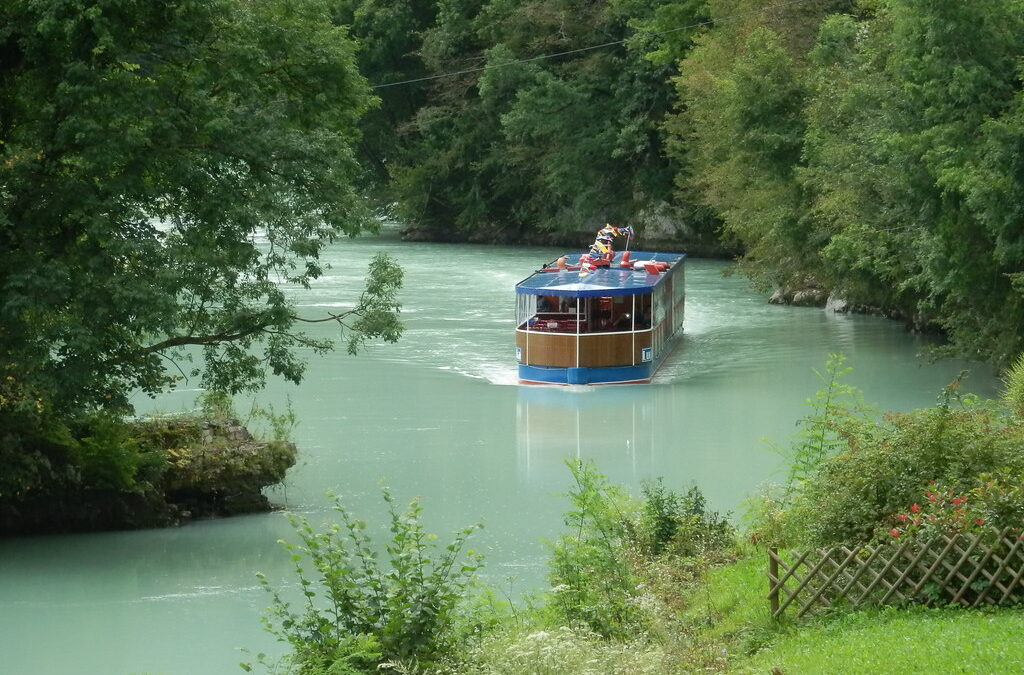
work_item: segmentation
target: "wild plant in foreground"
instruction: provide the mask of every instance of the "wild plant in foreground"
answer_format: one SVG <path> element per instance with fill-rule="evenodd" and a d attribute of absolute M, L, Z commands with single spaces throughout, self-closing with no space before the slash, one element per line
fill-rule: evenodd
<path fill-rule="evenodd" d="M 631 601 L 637 595 L 639 580 L 633 572 L 628 556 L 628 544 L 626 530 L 627 512 L 631 507 L 629 497 L 619 488 L 609 484 L 591 463 L 569 460 L 568 465 L 576 482 L 568 494 L 572 507 L 564 516 L 568 531 L 553 544 L 550 565 L 550 576 L 552 587 L 551 606 L 560 618 L 575 627 L 583 626 L 604 637 L 625 637 L 637 619 L 635 606 Z"/>
<path fill-rule="evenodd" d="M 655 556 L 665 554 L 677 557 L 691 557 L 713 552 L 721 552 L 733 543 L 735 532 L 727 517 L 708 509 L 705 497 L 699 487 L 693 486 L 685 493 L 679 493 L 664 486 L 663 480 L 659 478 L 655 481 L 644 482 L 641 489 L 643 497 L 638 521 L 632 529 L 641 548 Z"/>
<path fill-rule="evenodd" d="M 263 621 L 267 630 L 292 647 L 288 671 L 306 675 L 375 672 L 382 662 L 427 665 L 449 650 L 456 607 L 483 561 L 481 555 L 465 548 L 467 540 L 478 525 L 459 530 L 450 544 L 440 549 L 419 521 L 422 509 L 417 498 L 399 512 L 387 487 L 381 489 L 389 510 L 391 539 L 385 548 L 387 563 L 381 564 L 363 522 L 354 518 L 336 497 L 334 509 L 341 517 L 342 525 L 333 524 L 318 534 L 304 517 L 288 516 L 300 539 L 300 544 L 281 543 L 290 551 L 301 592 L 301 608 L 292 609 L 292 604 L 260 574 L 260 583 L 271 595 L 274 601 Z"/>

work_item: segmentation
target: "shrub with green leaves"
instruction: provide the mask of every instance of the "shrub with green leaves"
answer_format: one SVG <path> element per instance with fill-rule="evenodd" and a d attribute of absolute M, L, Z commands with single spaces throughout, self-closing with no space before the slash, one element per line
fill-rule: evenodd
<path fill-rule="evenodd" d="M 627 639 L 650 622 L 649 589 L 644 586 L 653 558 L 688 558 L 725 550 L 734 542 L 734 529 L 725 516 L 707 509 L 705 498 L 699 488 L 693 487 L 683 494 L 666 488 L 660 478 L 642 485 L 643 500 L 633 500 L 620 488 L 611 484 L 592 464 L 570 459 L 568 463 L 575 483 L 567 495 L 573 505 L 564 518 L 569 530 L 552 546 L 551 569 L 552 596 L 549 606 L 554 611 L 556 622 L 587 630 L 607 638 Z"/>
<path fill-rule="evenodd" d="M 302 597 L 301 605 L 296 608 L 260 574 L 260 583 L 274 598 L 264 622 L 268 631 L 293 647 L 286 664 L 287 672 L 308 675 L 376 672 L 380 663 L 395 662 L 413 667 L 428 666 L 452 648 L 455 611 L 482 562 L 482 556 L 466 548 L 467 539 L 479 525 L 460 530 L 449 544 L 439 549 L 434 536 L 426 533 L 420 521 L 422 508 L 416 498 L 402 511 L 397 508 L 387 487 L 381 489 L 389 510 L 391 538 L 385 548 L 387 564 L 380 563 L 363 521 L 355 519 L 336 497 L 334 509 L 341 517 L 341 525 L 331 525 L 318 534 L 304 517 L 288 516 L 300 539 L 300 544 L 284 544 L 292 557 Z"/>
<path fill-rule="evenodd" d="M 1002 398 L 1005 403 L 1019 416 L 1024 416 L 1024 354 L 1021 354 L 1011 367 L 1008 370 L 1004 378 L 1004 392 Z"/>
<path fill-rule="evenodd" d="M 604 637 L 624 637 L 639 619 L 638 609 L 631 601 L 637 594 L 638 580 L 630 564 L 627 525 L 634 504 L 621 488 L 609 484 L 592 463 L 569 460 L 568 464 L 575 482 L 567 495 L 573 507 L 566 513 L 565 523 L 569 530 L 552 545 L 550 565 L 550 579 L 552 586 L 550 606 L 561 620 L 575 627 L 584 627 Z"/>
<path fill-rule="evenodd" d="M 853 369 L 846 365 L 846 356 L 833 352 L 827 358 L 825 372 L 813 371 L 824 387 L 804 402 L 812 411 L 798 421 L 796 437 L 787 453 L 790 466 L 788 482 L 788 491 L 797 490 L 803 482 L 812 478 L 825 458 L 836 454 L 844 449 L 845 443 L 841 430 L 860 421 L 871 419 L 872 410 L 865 405 L 860 391 L 841 379 Z"/>
<path fill-rule="evenodd" d="M 679 528 L 679 515 L 682 499 L 678 493 L 664 487 L 663 479 L 659 478 L 655 481 L 644 482 L 641 489 L 644 499 L 639 520 L 638 535 L 640 542 L 647 550 L 656 555 L 663 553 L 675 536 Z"/>
<path fill-rule="evenodd" d="M 889 413 L 879 420 L 852 416 L 844 417 L 832 427 L 845 443 L 843 452 L 822 459 L 816 471 L 798 486 L 785 515 L 786 530 L 792 542 L 814 545 L 865 542 L 876 536 L 887 537 L 894 517 L 919 500 L 931 481 L 940 482 L 959 493 L 984 487 L 987 474 L 1020 475 L 1024 468 L 1024 420 L 1008 414 L 999 405 L 969 396 L 956 396 L 954 385 L 945 390 L 937 407 L 906 413 Z"/>
<path fill-rule="evenodd" d="M 895 538 L 928 538 L 936 534 L 981 533 L 991 534 L 993 529 L 1000 530 L 1007 527 L 1018 534 L 1024 527 L 1024 473 L 1004 469 L 998 472 L 981 474 L 974 478 L 981 484 L 968 491 L 961 491 L 932 480 L 919 499 L 903 512 L 894 514 L 888 533 Z"/>
<path fill-rule="evenodd" d="M 684 495 L 665 487 L 661 478 L 643 484 L 642 489 L 643 500 L 636 532 L 641 547 L 654 555 L 668 554 L 676 556 L 691 557 L 727 548 L 733 541 L 734 529 L 725 516 L 707 509 L 705 497 L 698 487 L 693 486 Z"/>

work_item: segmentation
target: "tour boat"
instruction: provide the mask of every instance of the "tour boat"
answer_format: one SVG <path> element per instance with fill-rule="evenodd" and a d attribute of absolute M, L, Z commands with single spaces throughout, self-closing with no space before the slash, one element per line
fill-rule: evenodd
<path fill-rule="evenodd" d="M 575 385 L 648 383 L 681 336 L 685 303 L 684 270 L 685 253 L 615 252 L 606 247 L 602 255 L 568 254 L 546 265 L 516 285 L 517 301 L 516 352 L 520 383 Z"/>

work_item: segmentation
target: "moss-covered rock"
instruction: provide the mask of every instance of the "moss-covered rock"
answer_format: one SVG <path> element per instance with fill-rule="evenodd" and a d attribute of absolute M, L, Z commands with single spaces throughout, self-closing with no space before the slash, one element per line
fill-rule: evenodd
<path fill-rule="evenodd" d="M 176 417 L 152 419 L 131 423 L 126 442 L 130 447 L 134 477 L 116 485 L 95 481 L 73 464 L 59 471 L 65 478 L 51 481 L 46 487 L 15 499 L 0 499 L 0 535 L 161 527 L 179 524 L 190 519 L 266 511 L 272 508 L 262 491 L 265 487 L 280 483 L 297 458 L 294 443 L 283 441 L 264 441 L 253 438 L 246 428 L 234 419 L 212 420 Z"/>
<path fill-rule="evenodd" d="M 261 491 L 264 487 L 281 482 L 287 470 L 295 463 L 296 449 L 293 443 L 284 441 L 261 441 L 253 438 L 247 429 L 234 419 L 219 420 L 173 419 L 148 421 L 140 426 L 141 435 L 158 444 L 164 451 L 167 461 L 160 487 L 167 500 L 192 517 L 233 514 L 268 510 L 271 506 Z"/>

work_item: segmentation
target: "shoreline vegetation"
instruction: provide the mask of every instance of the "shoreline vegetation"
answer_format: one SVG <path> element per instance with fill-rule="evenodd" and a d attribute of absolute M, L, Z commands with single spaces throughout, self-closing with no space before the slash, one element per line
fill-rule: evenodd
<path fill-rule="evenodd" d="M 193 376 L 201 388 L 230 395 L 259 391 L 271 375 L 299 384 L 308 366 L 300 354 L 400 339 L 401 266 L 384 254 L 375 258 L 352 310 L 308 316 L 280 284 L 307 287 L 325 272 L 319 256 L 329 243 L 375 229 L 374 204 L 386 204 L 412 237 L 542 244 L 610 223 L 635 226 L 644 238 L 684 239 L 692 252 L 728 250 L 757 289 L 780 299 L 868 308 L 947 338 L 939 353 L 981 360 L 1008 374 L 1002 401 L 978 401 L 949 385 L 934 408 L 899 415 L 868 410 L 841 381 L 842 363 L 834 360 L 790 450 L 792 471 L 786 484 L 751 502 L 751 523 L 739 535 L 694 492 L 678 493 L 655 482 L 635 501 L 586 465 L 574 465 L 566 534 L 551 547 L 551 590 L 523 609 L 469 592 L 476 564 L 461 533 L 433 559 L 414 504 L 397 512 L 387 568 L 375 568 L 358 520 L 347 520 L 346 532 L 315 533 L 299 522 L 298 561 L 312 557 L 322 580 L 302 578 L 310 612 L 294 616 L 280 603 L 268 626 L 295 648 L 291 663 L 267 664 L 274 672 L 333 675 L 375 672 L 632 673 L 769 668 L 781 672 L 870 672 L 918 662 L 936 670 L 1020 669 L 1020 611 L 881 610 L 815 618 L 808 625 L 765 622 L 759 548 L 929 536 L 952 529 L 1024 523 L 1024 256 L 1022 142 L 1024 138 L 1024 4 L 1019 0 L 926 3 L 919 0 L 561 0 L 382 3 L 377 0 L 234 0 L 68 3 L 9 0 L 0 6 L 0 420 L 0 532 L 145 526 L 266 505 L 259 488 L 283 477 L 296 452 L 282 435 L 258 445 L 234 423 L 129 424 L 132 392 L 158 394 Z M 338 328 L 335 339 L 313 339 L 302 327 L 325 321 Z M 333 605 L 314 610 L 323 584 Z"/>
<path fill-rule="evenodd" d="M 267 440 L 254 437 L 226 403 L 226 397 L 213 395 L 204 398 L 202 410 L 195 414 L 150 417 L 134 421 L 96 416 L 47 440 L 46 447 L 29 475 L 8 475 L 4 486 L 24 486 L 20 492 L 0 492 L 0 536 L 147 528 L 177 526 L 192 520 L 269 511 L 273 509 L 262 489 L 282 482 L 297 456 L 296 445 L 285 438 L 290 412 L 280 416 L 266 411 L 256 411 L 271 423 L 273 437 Z"/>
<path fill-rule="evenodd" d="M 709 509 L 698 487 L 676 492 L 658 480 L 645 483 L 637 499 L 611 483 L 590 463 L 567 459 L 571 477 L 564 533 L 549 546 L 549 587 L 516 604 L 471 579 L 484 562 L 470 547 L 474 526 L 461 530 L 447 545 L 424 533 L 416 499 L 402 512 L 383 491 L 392 516 L 391 540 L 385 544 L 387 564 L 379 561 L 361 522 L 336 503 L 342 522 L 316 533 L 305 520 L 292 519 L 299 542 L 284 544 L 296 565 L 303 603 L 261 582 L 274 600 L 264 620 L 266 629 L 293 648 L 282 660 L 257 659 L 241 664 L 244 670 L 300 675 L 380 673 L 622 675 L 709 672 L 764 673 L 878 673 L 948 672 L 951 662 L 963 673 L 1018 672 L 1024 665 L 1024 648 L 1015 637 L 1024 627 L 1024 608 L 1017 606 L 965 610 L 927 589 L 916 602 L 864 609 L 836 606 L 803 619 L 772 618 L 767 595 L 767 547 L 799 549 L 840 543 L 924 540 L 938 534 L 982 532 L 985 527 L 1024 527 L 1024 358 L 1017 359 L 1000 400 L 985 401 L 959 393 L 959 381 L 944 388 L 935 407 L 897 414 L 865 409 L 860 392 L 841 381 L 849 370 L 842 356 L 833 355 L 819 376 L 822 384 L 788 449 L 791 471 L 785 484 L 767 489 L 747 504 L 744 525 Z"/>

